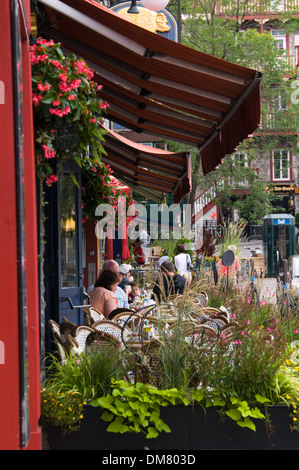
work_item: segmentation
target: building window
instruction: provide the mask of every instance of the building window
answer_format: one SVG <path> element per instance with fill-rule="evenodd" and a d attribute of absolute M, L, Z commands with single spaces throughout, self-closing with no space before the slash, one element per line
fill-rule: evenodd
<path fill-rule="evenodd" d="M 233 154 L 232 155 L 232 159 L 234 163 L 234 165 L 241 167 L 248 167 L 248 158 L 246 153 L 237 152 Z"/>
<path fill-rule="evenodd" d="M 278 149 L 273 151 L 272 156 L 273 181 L 284 180 L 290 180 L 290 170 L 291 172 L 290 163 L 290 153 L 288 150 L 284 149 Z"/>
<path fill-rule="evenodd" d="M 278 50 L 285 50 L 286 48 L 286 35 L 284 31 L 282 30 L 271 30 L 271 33 L 274 38 L 277 42 L 277 46 Z"/>
<path fill-rule="evenodd" d="M 285 9 L 285 4 L 284 0 L 271 0 L 270 3 L 270 10 L 271 12 L 284 11 Z"/>

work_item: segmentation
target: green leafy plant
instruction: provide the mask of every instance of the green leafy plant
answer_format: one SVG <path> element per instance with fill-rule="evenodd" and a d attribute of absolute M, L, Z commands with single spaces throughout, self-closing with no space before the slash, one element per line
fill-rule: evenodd
<path fill-rule="evenodd" d="M 254 419 L 264 419 L 265 415 L 261 412 L 260 407 L 265 404 L 270 403 L 268 399 L 257 394 L 255 397 L 255 402 L 250 404 L 246 401 L 235 396 L 229 397 L 224 397 L 217 391 L 200 388 L 192 392 L 192 397 L 195 402 L 203 404 L 206 408 L 213 407 L 217 407 L 220 415 L 224 415 L 236 422 L 241 427 L 246 427 L 254 431 L 256 430 Z"/>
<path fill-rule="evenodd" d="M 107 429 L 108 432 L 121 433 L 130 432 L 137 433 L 142 432 L 146 433 L 146 438 L 156 438 L 160 431 L 171 432 L 170 427 L 160 418 L 160 406 L 174 405 L 178 402 L 182 402 L 186 405 L 191 403 L 186 392 L 175 389 L 159 390 L 151 385 L 138 382 L 134 385 L 128 383 L 122 380 L 120 381 L 113 380 L 112 383 L 113 388 L 112 393 L 104 397 L 99 397 L 90 404 L 95 407 L 101 407 L 105 409 L 101 417 L 105 421 L 110 423 Z"/>

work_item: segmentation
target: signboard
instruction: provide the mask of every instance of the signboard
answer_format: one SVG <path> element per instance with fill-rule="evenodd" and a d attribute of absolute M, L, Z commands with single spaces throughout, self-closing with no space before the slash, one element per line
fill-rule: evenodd
<path fill-rule="evenodd" d="M 290 225 L 290 219 L 273 219 L 272 223 L 274 224 L 272 225 Z"/>
<path fill-rule="evenodd" d="M 176 42 L 178 41 L 178 31 L 176 19 L 174 17 L 171 13 L 164 9 L 159 11 L 152 11 L 147 9 L 143 6 L 141 2 L 136 2 L 139 12 L 139 14 L 135 14 L 127 13 L 127 11 L 131 5 L 131 1 L 123 2 L 113 6 L 109 9 L 123 17 L 127 20 L 141 27 L 154 33 L 162 36 L 172 40 Z"/>

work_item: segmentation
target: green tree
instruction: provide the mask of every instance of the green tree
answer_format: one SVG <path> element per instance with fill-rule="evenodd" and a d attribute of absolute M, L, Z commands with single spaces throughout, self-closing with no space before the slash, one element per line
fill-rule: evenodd
<path fill-rule="evenodd" d="M 203 52 L 237 64 L 252 68 L 263 74 L 261 85 L 261 125 L 252 138 L 243 142 L 238 148 L 236 152 L 246 152 L 251 161 L 257 158 L 270 158 L 271 150 L 280 147 L 294 148 L 297 144 L 294 134 L 299 128 L 299 106 L 290 99 L 294 90 L 294 79 L 296 79 L 296 69 L 287 55 L 286 51 L 279 50 L 270 29 L 283 29 L 287 34 L 299 27 L 298 19 L 293 15 L 294 11 L 282 12 L 278 9 L 274 19 L 263 31 L 257 22 L 246 20 L 249 13 L 253 16 L 261 11 L 267 11 L 269 2 L 246 0 L 194 0 L 182 0 L 179 5 L 184 17 L 182 29 L 182 43 Z M 201 173 L 197 155 L 193 160 L 193 168 L 196 172 L 192 181 L 201 189 L 206 189 L 216 183 L 216 201 L 222 206 L 226 203 L 229 208 L 233 204 L 244 214 L 249 212 L 245 200 L 256 202 L 251 206 L 256 208 L 251 219 L 261 218 L 263 203 L 266 212 L 271 209 L 271 194 L 265 190 L 262 191 L 263 187 L 269 186 L 268 182 L 262 183 L 253 171 L 248 168 L 239 167 L 237 172 L 235 162 L 227 156 L 217 170 L 210 175 L 204 177 Z M 246 199 L 244 182 L 247 178 L 251 185 L 247 189 Z M 220 188 L 219 182 L 230 181 L 226 186 Z M 271 9 L 275 11 L 275 0 L 271 4 Z M 168 7 L 171 11 L 172 4 Z"/>

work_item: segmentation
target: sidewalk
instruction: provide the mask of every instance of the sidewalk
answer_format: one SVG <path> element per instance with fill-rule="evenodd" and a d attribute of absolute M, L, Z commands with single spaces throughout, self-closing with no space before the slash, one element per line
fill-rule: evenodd
<path fill-rule="evenodd" d="M 276 303 L 276 282 L 277 284 L 276 278 L 256 278 L 255 280 L 259 294 L 260 301 L 275 303 Z M 248 281 L 241 281 L 241 285 L 248 285 Z"/>

